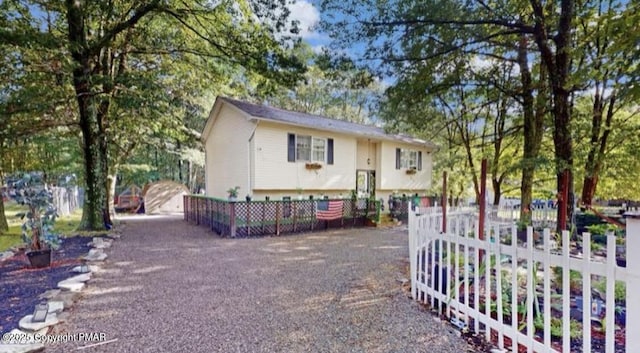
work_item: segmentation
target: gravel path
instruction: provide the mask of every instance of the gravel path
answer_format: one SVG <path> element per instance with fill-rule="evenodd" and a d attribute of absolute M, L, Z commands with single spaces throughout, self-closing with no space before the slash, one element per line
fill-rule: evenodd
<path fill-rule="evenodd" d="M 399 279 L 406 277 L 407 233 L 398 230 L 370 229 L 345 230 L 280 237 L 249 239 L 221 239 L 206 229 L 187 224 L 177 217 L 127 220 L 122 238 L 114 243 L 103 272 L 95 275 L 80 301 L 74 306 L 65 324 L 55 327 L 56 333 L 103 332 L 106 339 L 116 341 L 84 350 L 90 352 L 427 352 L 441 353 L 473 351 L 449 326 L 438 322 L 402 291 Z M 68 352 L 92 342 L 68 342 L 48 346 L 46 352 Z"/>

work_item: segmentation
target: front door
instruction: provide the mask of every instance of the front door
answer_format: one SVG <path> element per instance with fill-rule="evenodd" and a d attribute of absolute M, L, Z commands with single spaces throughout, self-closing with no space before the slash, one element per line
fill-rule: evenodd
<path fill-rule="evenodd" d="M 358 197 L 367 197 L 375 195 L 375 171 L 371 170 L 358 170 L 357 173 L 356 185 L 356 189 Z"/>

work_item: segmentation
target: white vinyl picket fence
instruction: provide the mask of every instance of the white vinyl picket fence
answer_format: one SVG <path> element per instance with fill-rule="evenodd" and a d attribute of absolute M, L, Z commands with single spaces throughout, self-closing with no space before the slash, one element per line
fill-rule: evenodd
<path fill-rule="evenodd" d="M 518 346 L 525 346 L 528 352 L 572 352 L 571 332 L 578 332 L 578 339 L 582 337 L 581 352 L 592 352 L 591 332 L 593 303 L 590 299 L 593 281 L 607 281 L 604 296 L 604 313 L 614 313 L 616 309 L 614 293 L 617 280 L 626 283 L 626 343 L 616 343 L 628 347 L 640 347 L 640 261 L 631 254 L 640 254 L 640 216 L 627 218 L 627 268 L 616 265 L 616 244 L 614 235 L 607 237 L 606 258 L 593 256 L 590 246 L 584 246 L 582 253 L 571 252 L 569 233 L 563 232 L 562 239 L 552 240 L 551 231 L 546 228 L 541 235 L 542 246 L 518 246 L 516 226 L 505 227 L 504 223 L 487 223 L 484 240 L 478 239 L 478 216 L 466 210 L 453 210 L 447 213 L 447 233 L 442 232 L 442 210 L 432 208 L 409 211 L 409 238 L 411 289 L 413 298 L 423 302 L 450 318 L 453 324 L 483 334 L 499 348 L 518 353 Z M 615 335 L 621 332 L 620 325 L 616 326 L 615 315 L 605 315 L 593 322 L 602 324 L 605 337 L 605 353 L 616 352 Z M 581 283 L 577 289 L 571 281 L 570 270 L 581 274 Z M 534 232 L 530 227 L 527 231 L 527 244 L 534 244 Z M 580 291 L 583 298 L 581 307 L 576 307 L 576 291 Z M 590 234 L 582 234 L 582 244 L 590 244 Z M 581 320 L 575 321 L 575 310 L 582 310 Z M 582 333 L 572 328 L 577 322 L 582 326 Z M 634 348 L 627 348 L 625 352 L 633 352 Z M 553 247 L 556 242 L 562 246 Z"/>

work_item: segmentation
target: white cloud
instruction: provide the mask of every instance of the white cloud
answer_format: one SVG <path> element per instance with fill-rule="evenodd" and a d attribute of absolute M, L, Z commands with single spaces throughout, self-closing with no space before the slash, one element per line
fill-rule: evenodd
<path fill-rule="evenodd" d="M 316 7 L 311 3 L 305 0 L 300 0 L 288 5 L 289 10 L 291 11 L 290 20 L 295 20 L 299 22 L 300 36 L 304 39 L 317 38 L 319 35 L 314 29 L 320 20 L 320 14 Z"/>
<path fill-rule="evenodd" d="M 481 57 L 478 55 L 474 55 L 470 63 L 470 66 L 472 70 L 477 71 L 483 71 L 495 65 L 495 61 L 493 59 L 485 57 Z"/>
<path fill-rule="evenodd" d="M 326 46 L 322 44 L 317 44 L 319 45 L 313 45 L 312 48 L 313 52 L 317 54 L 319 54 L 323 52 L 323 51 L 328 48 Z"/>

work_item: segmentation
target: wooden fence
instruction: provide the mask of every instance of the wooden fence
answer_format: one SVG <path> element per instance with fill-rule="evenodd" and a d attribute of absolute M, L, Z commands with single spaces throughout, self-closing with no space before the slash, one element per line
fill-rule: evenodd
<path fill-rule="evenodd" d="M 480 333 L 501 349 L 512 352 L 625 352 L 634 352 L 640 345 L 640 261 L 630 256 L 624 268 L 616 264 L 616 240 L 614 234 L 607 237 L 606 256 L 594 256 L 589 245 L 580 247 L 570 241 L 569 232 L 563 232 L 560 238 L 553 239 L 549 228 L 537 233 L 529 227 L 526 237 L 528 245 L 518 244 L 515 225 L 507 229 L 487 221 L 484 239 L 478 239 L 478 216 L 467 211 L 452 211 L 447 213 L 447 233 L 442 232 L 442 212 L 420 209 L 409 213 L 409 236 L 411 291 L 413 298 L 427 303 L 441 314 L 445 315 L 458 327 Z M 626 252 L 632 254 L 640 250 L 640 218 L 627 218 Z M 581 244 L 590 244 L 590 234 L 586 233 L 581 236 Z M 593 290 L 597 282 L 601 291 Z"/>
<path fill-rule="evenodd" d="M 185 195 L 184 200 L 184 219 L 189 222 L 209 227 L 218 234 L 223 236 L 240 237 L 275 235 L 323 230 L 332 228 L 359 227 L 377 223 L 380 218 L 380 202 L 366 199 L 298 200 L 258 201 L 231 201 L 197 195 Z M 329 217 L 318 212 L 322 207 L 324 203 L 338 204 L 337 214 Z"/>

